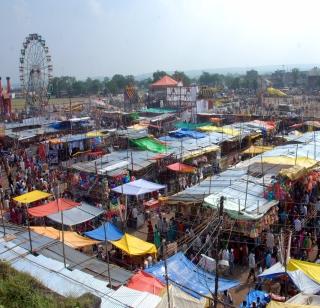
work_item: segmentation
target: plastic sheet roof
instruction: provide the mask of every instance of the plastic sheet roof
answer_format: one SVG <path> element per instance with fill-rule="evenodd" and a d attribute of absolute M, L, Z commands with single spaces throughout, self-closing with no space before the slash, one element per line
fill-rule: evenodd
<path fill-rule="evenodd" d="M 139 271 L 139 272 L 132 276 L 128 282 L 126 287 L 137 290 L 142 291 L 148 292 L 155 295 L 160 295 L 164 290 L 165 286 L 161 281 L 149 274 L 143 271 Z"/>
<path fill-rule="evenodd" d="M 184 173 L 191 173 L 195 172 L 196 168 L 192 166 L 177 162 L 178 163 L 171 164 L 166 167 L 172 171 Z"/>
<path fill-rule="evenodd" d="M 56 229 L 52 227 L 32 226 L 31 225 L 31 230 L 37 233 L 57 240 L 62 241 L 62 240 L 64 236 L 64 243 L 69 246 L 76 249 L 84 247 L 93 245 L 99 243 L 99 241 L 92 240 L 87 238 L 80 235 L 76 232 L 69 231 L 65 231 L 64 230 L 63 235 L 61 230 Z"/>
<path fill-rule="evenodd" d="M 93 161 L 87 162 L 82 162 L 74 164 L 70 168 L 83 172 L 102 175 L 107 175 L 112 176 L 122 174 L 126 170 L 140 171 L 145 168 L 152 166 L 155 162 L 150 160 L 155 154 L 149 151 L 143 151 L 132 150 L 128 151 L 116 151 L 105 155 Z M 132 154 L 132 161 L 131 158 L 131 152 Z"/>
<path fill-rule="evenodd" d="M 198 139 L 206 137 L 207 135 L 203 133 L 192 130 L 190 130 L 182 128 L 175 131 L 170 132 L 169 135 L 170 136 L 177 138 L 189 137 L 194 139 Z"/>
<path fill-rule="evenodd" d="M 320 290 L 320 284 L 316 282 L 310 278 L 301 270 L 296 270 L 290 271 L 288 267 L 287 271 L 287 275 L 288 275 L 299 290 L 307 294 L 315 294 L 319 292 Z M 283 265 L 279 262 L 262 272 L 259 276 L 261 278 L 267 279 L 271 279 L 277 277 L 277 276 L 285 274 L 285 269 Z M 288 263 L 290 264 L 291 259 Z"/>
<path fill-rule="evenodd" d="M 108 267 L 106 263 L 95 258 L 89 258 L 85 254 L 66 245 L 64 245 L 64 250 L 67 264 L 69 264 L 70 268 L 80 270 L 92 274 L 99 279 L 103 279 L 106 286 L 108 282 Z M 63 263 L 63 252 L 62 243 L 58 241 L 36 233 L 31 231 L 31 235 L 33 248 L 38 254 Z M 16 245 L 26 250 L 30 250 L 28 231 L 23 228 L 6 226 L 6 234 L 12 234 L 14 239 L 11 241 Z M 110 274 L 112 285 L 116 287 L 126 283 L 132 275 L 131 272 L 114 264 L 110 264 Z M 0 225 L 0 238 L 3 234 L 3 229 Z"/>
<path fill-rule="evenodd" d="M 181 290 L 177 287 L 173 285 L 169 285 L 170 302 L 170 306 L 172 307 L 187 308 L 202 308 L 206 307 L 206 300 L 205 298 L 197 299 L 193 297 Z M 168 300 L 167 293 L 164 293 L 162 297 L 161 301 L 157 307 L 158 308 L 167 308 L 168 306 Z"/>
<path fill-rule="evenodd" d="M 110 307 L 104 304 L 106 302 L 110 302 L 114 304 L 114 307 L 127 307 L 127 305 L 119 300 L 112 297 L 113 291 L 106 286 L 106 282 L 95 278 L 91 275 L 75 269 L 71 271 L 65 268 L 63 263 L 41 255 L 35 256 L 31 254 L 25 249 L 15 245 L 12 241 L 5 242 L 1 237 L 0 244 L 0 253 L 1 259 L 9 262 L 14 269 L 27 273 L 40 281 L 47 288 L 63 296 L 72 296 L 77 297 L 89 292 L 101 298 L 103 303 L 102 307 Z"/>
<path fill-rule="evenodd" d="M 91 220 L 96 217 L 104 213 L 104 210 L 103 210 L 99 208 L 95 207 L 83 202 L 80 206 L 67 210 L 63 212 L 63 217 L 64 225 L 69 226 L 77 225 L 78 224 Z M 56 222 L 61 224 L 61 213 L 56 213 L 46 216 L 50 219 Z"/>
<path fill-rule="evenodd" d="M 67 210 L 79 205 L 81 204 L 73 201 L 74 200 L 63 199 L 65 198 L 60 198 L 56 200 L 55 200 L 43 205 L 37 206 L 32 208 L 28 208 L 28 213 L 33 216 L 36 217 L 42 217 L 62 211 Z"/>
<path fill-rule="evenodd" d="M 124 234 L 119 230 L 116 226 L 109 222 L 105 222 L 104 224 L 93 230 L 83 233 L 87 236 L 96 240 L 103 241 L 107 240 L 108 241 L 116 241 L 122 238 Z"/>
<path fill-rule="evenodd" d="M 256 220 L 260 218 L 271 208 L 279 202 L 275 200 L 270 201 L 264 198 L 264 187 L 256 183 L 251 183 L 247 181 L 242 180 L 234 183 L 230 186 L 225 188 L 220 192 L 209 196 L 204 199 L 206 206 L 217 208 L 218 204 L 222 195 L 225 199 L 224 204 L 224 211 L 228 213 L 232 218 L 241 219 Z"/>
<path fill-rule="evenodd" d="M 215 276 L 206 272 L 186 258 L 183 253 L 180 252 L 172 256 L 167 259 L 167 264 L 168 276 L 171 282 L 175 282 L 194 291 L 192 291 L 185 289 L 182 287 L 177 286 L 187 293 L 197 298 L 201 298 L 199 294 L 206 295 L 210 293 L 214 292 Z M 151 274 L 160 280 L 164 282 L 165 281 L 164 276 L 165 272 L 164 265 L 164 261 L 161 261 L 146 269 L 145 271 Z M 219 292 L 232 288 L 240 284 L 235 280 L 228 280 L 223 278 L 219 278 Z"/>
<path fill-rule="evenodd" d="M 241 180 L 241 178 L 247 174 L 247 169 L 238 169 L 232 168 L 220 173 L 220 174 L 205 179 L 198 184 L 194 186 L 188 188 L 172 196 L 168 196 L 168 203 L 176 203 L 180 202 L 187 203 L 199 203 L 203 201 L 206 196 L 213 193 L 218 193 L 235 182 Z"/>
<path fill-rule="evenodd" d="M 26 193 L 17 197 L 13 198 L 14 201 L 24 204 L 28 204 L 47 198 L 51 196 L 51 194 L 41 191 L 37 190 L 33 190 L 33 191 Z"/>
<path fill-rule="evenodd" d="M 124 184 L 112 189 L 114 191 L 121 194 L 128 195 L 132 195 L 136 196 L 160 190 L 165 188 L 166 186 L 147 181 L 143 179 L 139 179 L 139 180 L 134 181 Z"/>
<path fill-rule="evenodd" d="M 125 233 L 122 238 L 117 241 L 110 241 L 112 244 L 126 253 L 131 256 L 138 256 L 142 255 L 151 254 L 153 255 L 157 253 L 157 250 L 155 245 L 151 243 L 141 240 L 141 239 L 127 233 Z"/>
<path fill-rule="evenodd" d="M 145 292 L 143 292 L 122 286 L 117 290 L 112 292 L 110 295 L 114 299 L 126 304 L 128 306 L 126 307 L 141 308 L 155 308 L 160 303 L 161 299 L 159 296 Z M 115 307 L 111 305 L 110 305 L 107 307 Z"/>

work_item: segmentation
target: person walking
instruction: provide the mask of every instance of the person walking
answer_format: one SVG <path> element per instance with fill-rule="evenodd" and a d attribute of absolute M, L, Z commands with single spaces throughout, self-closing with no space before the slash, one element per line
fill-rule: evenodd
<path fill-rule="evenodd" d="M 247 280 L 248 283 L 251 277 L 252 275 L 255 283 L 256 279 L 255 270 L 256 266 L 255 255 L 253 251 L 250 252 L 252 253 L 250 253 L 248 258 L 249 264 L 249 274 Z"/>

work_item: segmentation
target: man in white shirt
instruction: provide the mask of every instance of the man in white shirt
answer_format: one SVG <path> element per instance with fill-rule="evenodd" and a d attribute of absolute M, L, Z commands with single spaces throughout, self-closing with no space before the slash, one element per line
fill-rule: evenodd
<path fill-rule="evenodd" d="M 255 255 L 253 251 L 250 252 L 252 253 L 250 253 L 248 258 L 249 264 L 249 274 L 247 280 L 248 282 L 250 279 L 252 275 L 254 279 L 254 281 L 256 281 L 255 268 L 256 268 Z"/>
<path fill-rule="evenodd" d="M 269 230 L 266 236 L 266 245 L 269 250 L 269 251 L 273 251 L 274 245 L 274 236 L 271 232 L 270 230 Z"/>
<path fill-rule="evenodd" d="M 294 227 L 296 232 L 300 232 L 302 228 L 302 224 L 299 218 L 297 217 L 294 221 Z"/>
<path fill-rule="evenodd" d="M 132 210 L 133 226 L 135 229 L 137 226 L 137 220 L 138 214 L 138 210 L 135 205 Z"/>

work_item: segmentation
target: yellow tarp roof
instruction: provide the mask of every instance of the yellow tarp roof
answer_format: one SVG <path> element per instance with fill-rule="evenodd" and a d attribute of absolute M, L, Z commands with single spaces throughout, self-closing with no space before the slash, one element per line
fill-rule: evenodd
<path fill-rule="evenodd" d="M 293 271 L 298 270 L 298 269 L 302 271 L 311 279 L 319 283 L 320 283 L 320 264 L 313 263 L 309 262 L 292 259 L 290 259 L 288 263 L 287 268 L 289 271 Z"/>
<path fill-rule="evenodd" d="M 206 126 L 198 127 L 197 129 L 201 131 L 210 132 L 216 132 L 226 134 L 233 136 L 237 136 L 240 135 L 240 131 L 239 130 L 228 127 L 223 127 L 211 126 L 210 125 Z"/>
<path fill-rule="evenodd" d="M 267 305 L 267 308 L 320 308 L 320 305 L 305 305 L 299 304 L 287 303 L 272 301 Z"/>
<path fill-rule="evenodd" d="M 92 245 L 99 243 L 99 241 L 96 241 L 82 236 L 75 232 L 68 231 L 64 231 L 64 243 L 69 246 L 76 249 L 79 248 Z M 62 241 L 62 231 L 56 229 L 52 227 L 31 226 L 30 229 L 35 232 L 39 234 L 43 235 L 56 240 Z"/>
<path fill-rule="evenodd" d="M 212 145 L 199 150 L 196 150 L 184 153 L 182 156 L 183 161 L 184 160 L 192 158 L 212 152 L 217 151 L 221 148 L 220 147 L 215 145 Z"/>
<path fill-rule="evenodd" d="M 127 233 L 125 233 L 123 237 L 120 240 L 116 241 L 110 241 L 113 245 L 120 249 L 131 256 L 136 256 L 150 254 L 156 254 L 157 250 L 155 245 L 140 239 Z"/>
<path fill-rule="evenodd" d="M 267 88 L 267 93 L 270 95 L 281 97 L 287 96 L 287 94 L 286 94 L 280 90 L 278 89 L 272 88 L 274 87 L 271 87 Z"/>
<path fill-rule="evenodd" d="M 304 167 L 296 165 L 295 165 L 291 167 L 286 169 L 282 169 L 279 173 L 280 176 L 286 177 L 290 179 L 290 180 L 294 180 L 298 179 L 308 173 L 308 169 Z"/>
<path fill-rule="evenodd" d="M 23 204 L 27 204 L 44 199 L 52 195 L 50 194 L 42 191 L 36 190 L 29 192 L 14 198 L 13 199 L 14 201 L 19 202 Z"/>
<path fill-rule="evenodd" d="M 99 137 L 106 136 L 100 131 L 90 131 L 92 132 L 87 132 L 86 135 L 86 137 Z"/>
<path fill-rule="evenodd" d="M 139 124 L 135 124 L 131 126 L 127 127 L 130 129 L 137 130 L 141 130 L 146 128 L 147 126 L 148 128 L 148 124 L 144 124 L 140 123 Z"/>
<path fill-rule="evenodd" d="M 273 157 L 263 157 L 263 162 L 273 164 L 292 165 L 297 165 L 301 167 L 308 168 L 314 167 L 317 163 L 317 161 L 306 157 L 296 157 L 298 158 L 292 157 L 280 156 L 277 156 Z"/>
<path fill-rule="evenodd" d="M 244 154 L 260 154 L 273 149 L 273 147 L 271 146 L 259 146 L 251 145 L 250 147 L 242 152 Z"/>

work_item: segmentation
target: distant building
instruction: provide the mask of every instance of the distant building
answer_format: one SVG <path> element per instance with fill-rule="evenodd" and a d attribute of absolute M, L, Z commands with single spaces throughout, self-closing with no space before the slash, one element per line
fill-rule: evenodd
<path fill-rule="evenodd" d="M 317 67 L 315 67 L 308 72 L 307 81 L 307 85 L 309 89 L 315 89 L 320 88 L 320 69 Z"/>
<path fill-rule="evenodd" d="M 173 109 L 188 108 L 193 106 L 196 100 L 198 89 L 198 87 L 194 85 L 189 87 L 185 87 L 182 82 L 179 82 L 167 75 L 159 80 L 151 84 L 149 93 L 148 102 L 148 107 L 173 108 Z"/>

